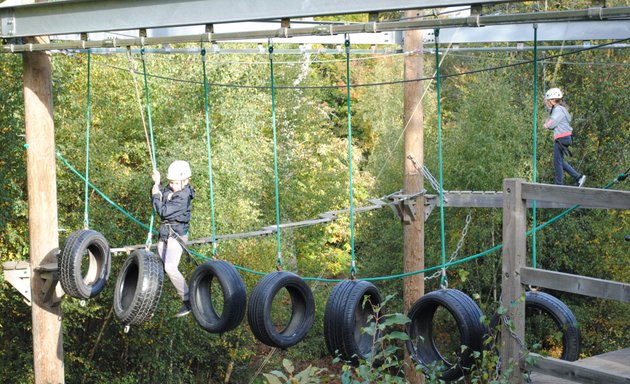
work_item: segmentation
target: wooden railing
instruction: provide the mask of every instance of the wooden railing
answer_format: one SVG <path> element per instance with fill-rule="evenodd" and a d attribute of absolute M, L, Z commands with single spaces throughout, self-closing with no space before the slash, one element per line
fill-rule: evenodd
<path fill-rule="evenodd" d="M 507 329 L 507 324 L 503 325 L 502 334 L 511 336 L 501 338 L 501 346 L 502 372 L 506 374 L 517 364 L 524 367 L 522 343 L 525 339 L 525 317 L 524 284 L 595 297 L 630 302 L 630 284 L 526 267 L 527 202 L 535 200 L 573 205 L 585 205 L 591 208 L 614 209 L 630 209 L 630 191 L 622 191 L 528 183 L 521 179 L 505 179 L 503 187 L 503 232 L 502 297 L 501 304 L 507 311 L 506 315 L 511 319 L 512 329 Z M 525 368 L 546 374 L 580 383 L 630 383 L 630 378 L 607 371 L 584 367 L 571 362 L 530 354 L 534 362 Z M 523 383 L 523 376 L 519 369 L 513 369 L 510 373 L 512 383 Z"/>

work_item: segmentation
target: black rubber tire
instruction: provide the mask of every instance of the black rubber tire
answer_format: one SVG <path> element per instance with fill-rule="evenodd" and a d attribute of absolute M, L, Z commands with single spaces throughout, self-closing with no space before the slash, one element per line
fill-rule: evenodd
<path fill-rule="evenodd" d="M 551 318 L 562 333 L 562 341 L 563 345 L 560 359 L 568 361 L 573 361 L 577 360 L 579 356 L 581 335 L 580 335 L 578 322 L 571 310 L 559 299 L 547 293 L 538 291 L 527 291 L 526 296 L 525 308 L 526 316 L 525 320 L 527 323 L 527 313 L 534 309 L 542 311 Z M 499 316 L 495 315 L 491 320 L 490 325 L 490 331 L 498 330 Z"/>
<path fill-rule="evenodd" d="M 111 255 L 109 246 L 107 241 L 101 233 L 91 230 L 78 230 L 69 235 L 58 258 L 59 281 L 66 294 L 73 297 L 83 299 L 88 299 L 96 296 L 104 289 L 110 273 L 111 265 Z M 86 255 L 89 259 L 89 267 L 84 276 L 81 269 L 82 262 Z"/>
<path fill-rule="evenodd" d="M 223 333 L 234 329 L 241 323 L 244 317 L 246 308 L 246 289 L 241 276 L 233 266 L 224 260 L 212 260 L 198 266 L 192 275 L 189 286 L 191 308 L 194 318 L 202 328 L 211 333 Z M 223 308 L 220 315 L 212 303 L 213 292 L 211 290 L 213 279 L 217 279 L 221 287 L 223 299 Z"/>
<path fill-rule="evenodd" d="M 407 332 L 410 338 L 406 343 L 410 355 L 414 361 L 423 366 L 428 366 L 435 362 L 443 362 L 445 367 L 441 372 L 440 379 L 447 381 L 456 380 L 463 376 L 465 370 L 471 367 L 474 362 L 473 351 L 482 351 L 483 345 L 483 337 L 487 334 L 487 330 L 481 321 L 482 313 L 477 304 L 467 295 L 461 291 L 453 289 L 442 289 L 427 294 L 414 303 L 408 315 L 411 321 L 407 326 Z M 454 365 L 445 359 L 437 348 L 433 335 L 433 318 L 439 306 L 445 308 L 456 321 L 460 336 L 461 344 L 469 347 L 464 350 L 458 349 L 458 363 Z"/>
<path fill-rule="evenodd" d="M 324 319 L 324 335 L 327 348 L 332 357 L 339 357 L 343 360 L 357 364 L 360 359 L 366 359 L 373 352 L 373 337 L 362 330 L 369 325 L 368 318 L 375 315 L 373 307 L 380 306 L 382 301 L 379 289 L 369 282 L 358 280 L 345 280 L 336 285 L 329 296 L 325 310 Z M 363 301 L 366 296 L 368 301 Z"/>
<path fill-rule="evenodd" d="M 298 343 L 304 338 L 312 327 L 315 315 L 315 303 L 313 294 L 310 288 L 302 278 L 290 272 L 281 271 L 268 274 L 261 279 L 252 292 L 248 306 L 247 316 L 249 325 L 255 337 L 264 344 L 278 348 L 285 349 Z M 271 313 L 273 299 L 283 287 L 287 290 L 291 299 L 291 317 L 285 328 L 281 330 L 276 330 L 273 323 Z"/>
<path fill-rule="evenodd" d="M 154 254 L 144 249 L 135 251 L 126 259 L 118 276 L 114 296 L 114 312 L 119 321 L 126 325 L 136 325 L 144 323 L 152 317 L 159 302 L 162 290 L 164 278 L 164 270 L 162 260 Z"/>

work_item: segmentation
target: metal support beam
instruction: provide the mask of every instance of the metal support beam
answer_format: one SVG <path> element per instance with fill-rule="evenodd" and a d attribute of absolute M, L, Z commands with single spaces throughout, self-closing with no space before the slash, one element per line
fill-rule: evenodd
<path fill-rule="evenodd" d="M 295 28 L 282 28 L 270 30 L 218 33 L 208 33 L 188 35 L 143 38 L 139 37 L 122 39 L 114 38 L 98 41 L 82 41 L 62 42 L 46 44 L 11 44 L 0 46 L 2 52 L 27 52 L 44 50 L 65 49 L 110 48 L 130 46 L 143 46 L 170 43 L 233 41 L 243 41 L 273 38 L 289 38 L 305 36 L 327 36 L 363 33 L 376 33 L 390 31 L 405 31 L 410 30 L 438 28 L 442 29 L 464 27 L 470 27 L 470 21 L 468 17 L 462 18 L 394 21 L 377 23 L 373 22 L 344 25 L 322 25 L 313 27 Z M 540 23 L 592 21 L 596 20 L 630 18 L 630 7 L 587 9 L 578 10 L 501 15 L 479 16 L 478 21 L 478 26 L 524 24 L 535 22 Z M 601 15 L 602 19 L 594 18 L 593 14 Z M 75 31 L 67 33 L 78 33 L 86 31 Z M 41 25 L 47 25 L 47 21 Z"/>
<path fill-rule="evenodd" d="M 284 1 L 280 0 L 129 0 L 122 1 L 67 0 L 63 1 L 51 1 L 20 6 L 0 7 L 0 15 L 2 30 L 1 37 L 17 37 L 103 31 L 209 24 L 276 19 L 286 19 L 341 14 L 368 13 L 399 10 L 444 7 L 477 4 L 487 4 L 505 2 L 494 0 L 352 0 L 321 0 L 317 1 L 303 0 Z"/>

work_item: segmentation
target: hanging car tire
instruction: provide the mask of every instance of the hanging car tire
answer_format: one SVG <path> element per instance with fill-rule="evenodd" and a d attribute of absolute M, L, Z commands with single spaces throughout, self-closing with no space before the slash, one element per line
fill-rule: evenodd
<path fill-rule="evenodd" d="M 159 302 L 163 286 L 164 272 L 162 261 L 158 256 L 144 249 L 140 249 L 131 253 L 124 263 L 117 279 L 114 295 L 114 312 L 119 321 L 126 325 L 136 325 L 144 323 L 152 317 Z"/>
<path fill-rule="evenodd" d="M 562 350 L 561 355 L 557 358 L 568 361 L 574 361 L 578 359 L 580 348 L 580 335 L 578 322 L 571 310 L 559 299 L 547 293 L 538 291 L 526 291 L 525 310 L 525 321 L 527 325 L 527 318 L 532 316 L 534 311 L 539 311 L 550 317 L 556 325 L 558 331 L 562 332 Z M 499 316 L 495 314 L 490 323 L 490 330 L 496 330 L 499 323 Z M 556 330 L 550 330 L 551 333 Z"/>
<path fill-rule="evenodd" d="M 301 341 L 312 327 L 315 315 L 315 303 L 312 291 L 303 279 L 290 272 L 281 271 L 268 274 L 261 279 L 252 292 L 248 306 L 247 316 L 249 325 L 256 338 L 263 343 L 273 347 L 285 349 L 294 345 Z M 272 304 L 275 297 L 283 287 L 288 291 L 291 301 L 291 313 L 290 320 L 281 329 L 277 329 L 273 322 L 272 315 Z"/>
<path fill-rule="evenodd" d="M 111 265 L 111 255 L 109 246 L 107 241 L 101 233 L 91 230 L 79 230 L 72 233 L 66 240 L 63 248 L 58 258 L 59 281 L 65 293 L 73 297 L 83 299 L 88 299 L 96 296 L 104 289 L 110 273 Z M 88 267 L 84 269 L 83 262 L 87 256 L 89 263 Z"/>
<path fill-rule="evenodd" d="M 332 291 L 328 299 L 324 316 L 324 333 L 326 345 L 329 352 L 333 357 L 339 357 L 343 360 L 357 364 L 360 359 L 366 359 L 373 352 L 373 336 L 364 332 L 363 328 L 368 327 L 375 318 L 374 308 L 380 305 L 382 301 L 379 289 L 369 282 L 358 280 L 346 280 L 337 284 Z M 376 338 L 380 337 L 377 332 Z"/>
<path fill-rule="evenodd" d="M 212 260 L 198 266 L 192 275 L 189 287 L 191 308 L 194 318 L 202 328 L 211 333 L 223 333 L 234 329 L 241 323 L 244 317 L 246 308 L 246 289 L 241 276 L 231 264 L 222 260 Z M 212 283 L 216 279 L 221 287 L 223 303 L 220 315 L 213 303 L 213 298 L 218 292 L 212 292 Z"/>
<path fill-rule="evenodd" d="M 483 338 L 487 331 L 481 321 L 482 313 L 477 304 L 467 295 L 459 290 L 451 289 L 442 289 L 427 294 L 414 303 L 408 315 L 411 321 L 407 326 L 407 332 L 410 338 L 406 343 L 410 355 L 414 361 L 425 367 L 441 362 L 445 365 L 440 374 L 440 379 L 447 381 L 458 379 L 463 376 L 465 370 L 471 367 L 474 362 L 473 352 L 483 350 Z M 446 309 L 455 320 L 460 337 L 461 345 L 468 347 L 464 349 L 460 348 L 456 349 L 457 359 L 457 364 L 450 363 L 438 349 L 434 336 L 434 316 L 439 307 Z"/>

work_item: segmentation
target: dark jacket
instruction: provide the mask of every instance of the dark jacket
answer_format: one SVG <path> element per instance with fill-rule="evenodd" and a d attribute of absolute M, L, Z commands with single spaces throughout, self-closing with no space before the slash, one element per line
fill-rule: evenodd
<path fill-rule="evenodd" d="M 191 205 L 195 192 L 192 186 L 188 184 L 180 191 L 174 193 L 169 185 L 162 189 L 160 193 L 152 194 L 152 202 L 154 210 L 161 217 L 161 223 L 159 231 L 160 235 L 160 240 L 166 241 L 170 237 L 175 235 L 171 230 L 181 236 L 187 235 L 189 227 L 189 223 L 191 216 Z"/>

